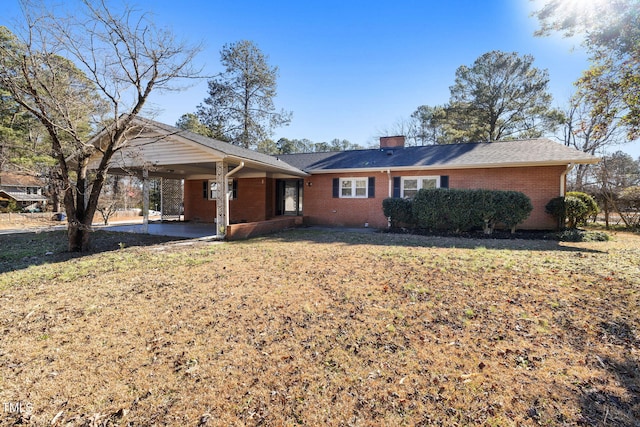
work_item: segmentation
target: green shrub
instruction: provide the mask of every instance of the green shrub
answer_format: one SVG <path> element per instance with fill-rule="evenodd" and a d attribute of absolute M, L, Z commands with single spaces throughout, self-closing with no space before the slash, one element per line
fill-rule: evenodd
<path fill-rule="evenodd" d="M 428 229 L 438 229 L 451 230 L 456 232 L 467 231 L 474 227 L 482 225 L 476 212 L 469 208 L 472 190 L 453 190 L 452 189 L 425 189 L 418 191 L 413 200 L 413 217 L 418 227 Z"/>
<path fill-rule="evenodd" d="M 471 202 L 469 206 L 473 206 L 476 214 L 482 222 L 483 231 L 487 234 L 491 234 L 496 224 L 499 213 L 503 208 L 499 205 L 500 201 L 500 193 L 495 191 L 487 190 L 477 190 L 473 193 Z"/>
<path fill-rule="evenodd" d="M 415 222 L 413 218 L 412 209 L 412 202 L 410 199 L 396 198 L 388 198 L 383 200 L 383 211 L 385 216 L 390 219 L 391 227 L 395 228 L 402 227 L 407 227 L 411 228 L 415 226 Z"/>
<path fill-rule="evenodd" d="M 605 241 L 609 241 L 611 238 L 607 233 L 599 231 L 587 231 L 575 229 L 569 229 L 558 233 L 557 232 L 556 236 L 560 241 L 571 242 L 582 242 Z"/>
<path fill-rule="evenodd" d="M 491 234 L 496 224 L 504 224 L 514 231 L 516 226 L 528 217 L 533 208 L 530 199 L 524 194 L 519 192 L 476 189 L 472 190 L 460 189 L 425 189 L 418 191 L 413 201 L 413 217 L 418 227 L 429 229 L 444 229 L 459 232 L 466 231 L 476 228 L 483 228 L 486 234 Z"/>
<path fill-rule="evenodd" d="M 21 208 L 20 207 L 15 200 L 11 199 L 8 202 L 6 207 L 0 209 L 0 212 L 5 213 L 16 213 L 21 212 Z"/>
<path fill-rule="evenodd" d="M 497 207 L 496 218 L 496 222 L 501 223 L 508 227 L 511 231 L 511 233 L 515 233 L 516 226 L 528 218 L 533 209 L 533 205 L 529 197 L 523 193 L 515 191 L 503 191 L 495 193 L 497 199 L 495 202 Z"/>
<path fill-rule="evenodd" d="M 545 207 L 545 211 L 556 219 L 557 223 L 557 229 L 563 229 L 566 221 L 566 209 L 565 204 L 564 197 L 557 197 L 550 200 Z"/>
<path fill-rule="evenodd" d="M 567 228 L 572 229 L 577 228 L 578 224 L 585 218 L 588 211 L 587 205 L 580 199 L 576 197 L 570 196 L 566 196 L 564 199 L 566 217 L 567 219 Z"/>
<path fill-rule="evenodd" d="M 599 211 L 597 203 L 593 197 L 586 193 L 582 192 L 567 192 L 566 196 L 574 197 L 579 199 L 587 206 L 587 210 L 583 217 L 577 219 L 577 225 L 586 225 L 588 218 L 592 218 L 595 219 Z"/>

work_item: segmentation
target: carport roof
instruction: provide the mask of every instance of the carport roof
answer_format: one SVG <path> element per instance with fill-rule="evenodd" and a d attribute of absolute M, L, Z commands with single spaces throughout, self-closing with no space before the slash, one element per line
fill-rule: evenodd
<path fill-rule="evenodd" d="M 202 164 L 224 161 L 234 164 L 245 162 L 247 168 L 300 177 L 307 176 L 305 172 L 275 157 L 261 153 L 222 141 L 211 138 L 149 119 L 137 116 L 132 123 L 135 130 L 131 139 L 112 160 L 112 169 L 125 168 L 140 168 L 146 164 L 154 167 L 169 166 L 173 169 L 180 165 L 191 165 L 194 170 L 198 170 Z M 93 138 L 91 142 L 97 145 L 107 131 L 106 128 Z"/>
<path fill-rule="evenodd" d="M 175 135 L 189 140 L 216 151 L 234 159 L 247 160 L 262 164 L 288 172 L 301 175 L 307 175 L 297 168 L 275 157 L 255 151 L 251 150 L 226 142 L 211 138 L 192 132 L 168 125 L 148 119 L 138 117 L 138 121 L 165 131 L 169 135 Z"/>

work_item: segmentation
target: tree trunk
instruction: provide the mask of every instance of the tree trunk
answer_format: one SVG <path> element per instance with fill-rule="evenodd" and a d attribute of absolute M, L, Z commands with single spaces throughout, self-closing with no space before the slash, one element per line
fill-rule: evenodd
<path fill-rule="evenodd" d="M 81 223 L 75 220 L 69 220 L 68 227 L 68 250 L 71 252 L 87 252 L 90 248 L 90 239 L 91 227 Z"/>

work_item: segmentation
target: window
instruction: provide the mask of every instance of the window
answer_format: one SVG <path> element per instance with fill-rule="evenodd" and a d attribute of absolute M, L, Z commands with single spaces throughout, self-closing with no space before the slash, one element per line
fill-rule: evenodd
<path fill-rule="evenodd" d="M 217 180 L 209 180 L 208 183 L 208 199 L 211 200 L 216 200 L 217 198 L 218 185 L 216 181 Z"/>
<path fill-rule="evenodd" d="M 367 178 L 340 178 L 340 198 L 368 198 L 367 187 Z"/>
<path fill-rule="evenodd" d="M 401 177 L 401 197 L 406 198 L 413 198 L 417 194 L 418 190 L 423 189 L 431 189 L 440 187 L 440 176 L 427 176 L 425 177 Z"/>
<path fill-rule="evenodd" d="M 218 192 L 218 185 L 216 180 L 209 180 L 203 182 L 203 198 L 210 200 L 216 200 Z M 237 181 L 229 177 L 228 182 L 229 201 L 237 198 Z"/>
<path fill-rule="evenodd" d="M 375 177 L 355 177 L 351 178 L 333 178 L 333 198 L 375 198 Z"/>

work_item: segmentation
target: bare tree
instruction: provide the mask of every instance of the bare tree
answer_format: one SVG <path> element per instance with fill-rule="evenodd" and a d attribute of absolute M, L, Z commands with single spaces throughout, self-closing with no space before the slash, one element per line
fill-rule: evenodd
<path fill-rule="evenodd" d="M 636 225 L 635 217 L 637 212 L 635 207 L 629 210 L 630 206 L 636 206 L 628 202 L 633 202 L 633 188 L 640 184 L 640 159 L 636 161 L 629 155 L 621 151 L 618 151 L 610 155 L 605 156 L 594 170 L 595 182 L 591 192 L 595 194 L 602 206 L 605 217 L 605 221 L 607 228 L 609 228 L 610 212 L 616 213 L 628 229 Z"/>
<path fill-rule="evenodd" d="M 612 92 L 607 95 L 614 95 L 608 99 L 601 99 L 599 102 L 602 108 L 596 110 L 590 101 L 591 96 L 585 88 L 581 87 L 571 98 L 565 112 L 562 130 L 562 138 L 565 145 L 593 155 L 600 153 L 611 145 L 625 142 L 625 136 L 617 118 L 619 100 Z M 581 164 L 576 167 L 575 178 L 573 186 L 576 191 L 583 191 L 588 172 L 592 165 Z"/>
<path fill-rule="evenodd" d="M 83 251 L 89 248 L 91 226 L 112 157 L 133 138 L 132 121 L 141 111 L 152 92 L 173 89 L 176 79 L 197 77 L 199 71 L 192 68 L 192 61 L 201 48 L 177 41 L 170 31 L 155 27 L 147 15 L 125 5 L 117 9 L 107 4 L 106 0 L 79 0 L 65 4 L 69 13 L 48 10 L 41 0 L 22 0 L 25 27 L 11 31 L 0 27 L 0 85 L 6 88 L 17 102 L 38 119 L 47 130 L 53 155 L 59 165 L 59 176 L 64 192 L 64 203 L 68 220 L 69 251 Z M 87 135 L 104 127 L 106 136 L 98 143 L 87 139 Z M 89 174 L 89 165 L 97 158 L 96 170 Z"/>

